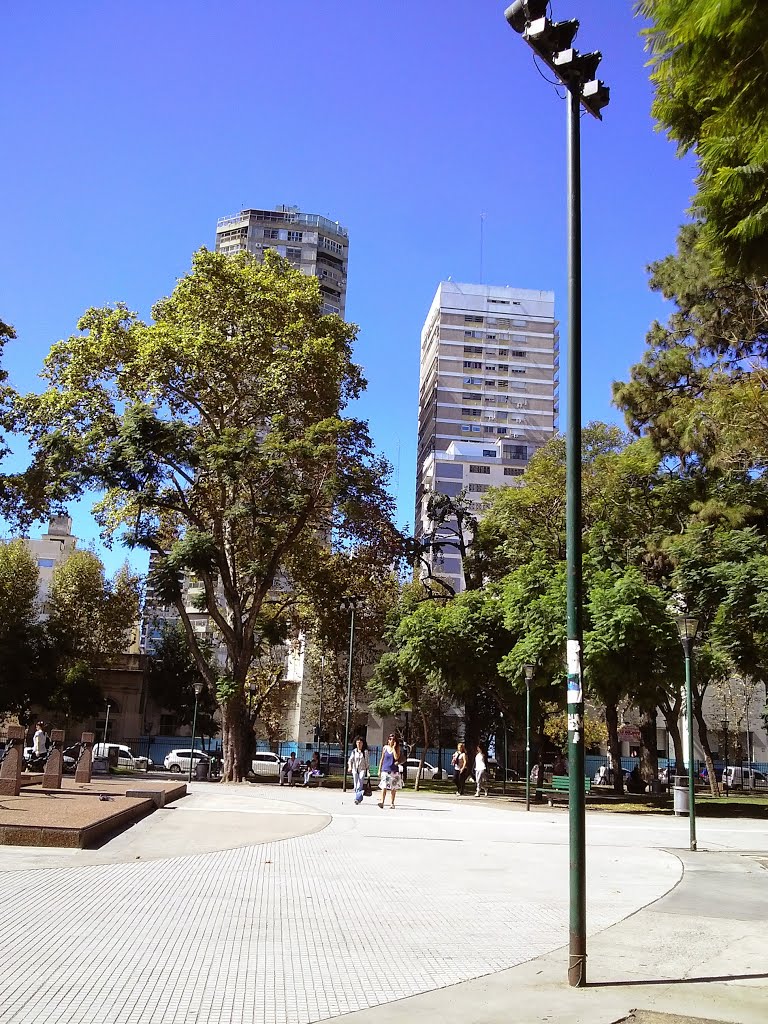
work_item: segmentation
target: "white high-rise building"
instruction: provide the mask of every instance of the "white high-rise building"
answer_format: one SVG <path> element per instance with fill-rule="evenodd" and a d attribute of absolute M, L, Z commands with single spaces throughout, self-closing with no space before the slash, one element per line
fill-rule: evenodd
<path fill-rule="evenodd" d="M 344 318 L 347 285 L 348 231 L 338 223 L 319 215 L 303 213 L 296 207 L 282 205 L 273 210 L 247 209 L 237 214 L 219 219 L 216 230 L 216 252 L 231 254 L 245 250 L 260 257 L 266 249 L 273 249 L 308 276 L 317 276 L 324 305 L 324 312 L 337 314 Z"/>
<path fill-rule="evenodd" d="M 558 407 L 558 337 L 553 292 L 443 281 L 438 287 L 422 332 L 421 340 L 415 530 L 417 539 L 433 529 L 425 511 L 430 491 L 455 496 L 465 490 L 476 514 L 482 513 L 483 495 L 491 486 L 513 485 L 523 473 L 530 457 L 556 430 Z M 449 547 L 434 555 L 433 572 L 442 576 L 458 593 L 464 586 L 460 556 Z"/>

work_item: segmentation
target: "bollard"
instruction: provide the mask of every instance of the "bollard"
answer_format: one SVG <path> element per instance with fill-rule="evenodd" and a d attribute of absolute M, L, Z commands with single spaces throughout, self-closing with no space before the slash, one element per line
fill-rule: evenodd
<path fill-rule="evenodd" d="M 20 792 L 20 778 L 23 761 L 23 750 L 26 731 L 22 726 L 9 725 L 7 731 L 6 750 L 0 768 L 0 796 L 18 796 Z"/>
<path fill-rule="evenodd" d="M 94 739 L 94 732 L 82 732 L 81 741 L 82 746 L 76 767 L 75 778 L 76 783 L 90 783 L 91 779 L 92 763 L 92 754 Z"/>
<path fill-rule="evenodd" d="M 51 745 L 45 765 L 42 784 L 44 789 L 60 789 L 62 784 L 64 730 L 53 730 L 50 735 Z"/>

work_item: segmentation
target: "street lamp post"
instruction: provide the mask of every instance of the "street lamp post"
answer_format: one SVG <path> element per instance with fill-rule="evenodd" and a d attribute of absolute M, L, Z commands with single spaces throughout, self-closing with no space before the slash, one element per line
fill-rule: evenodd
<path fill-rule="evenodd" d="M 194 761 L 194 748 L 196 729 L 196 722 L 198 707 L 198 700 L 203 686 L 202 681 L 199 680 L 194 683 L 195 702 L 194 706 L 192 730 L 192 735 L 190 755 L 190 763 L 188 780 L 191 784 L 192 778 L 192 773 Z"/>
<path fill-rule="evenodd" d="M 351 698 L 355 619 L 357 609 L 365 603 L 364 598 L 358 595 L 349 595 L 341 598 L 340 609 L 350 611 L 350 634 L 347 685 L 346 704 L 343 777 L 343 792 L 346 792 L 347 786 L 348 759 L 349 753 L 349 735 L 351 704 Z"/>
<path fill-rule="evenodd" d="M 524 670 L 526 686 L 526 754 L 525 758 L 526 784 L 526 810 L 530 812 L 530 776 L 531 772 L 530 761 L 530 741 L 531 697 L 531 685 L 534 673 L 534 666 L 528 663 L 523 666 Z"/>
<path fill-rule="evenodd" d="M 566 460 L 567 660 L 568 670 L 567 697 L 568 702 L 570 911 L 569 918 L 569 985 L 576 987 L 586 986 L 586 874 L 583 699 L 582 676 L 582 625 L 581 476 L 581 226 L 580 107 L 601 121 L 601 110 L 609 103 L 609 89 L 595 77 L 602 55 L 598 52 L 582 54 L 572 46 L 579 27 L 577 19 L 554 23 L 546 16 L 550 5 L 549 0 L 515 0 L 504 13 L 508 23 L 550 69 L 567 91 L 568 230 L 568 358 Z"/>
<path fill-rule="evenodd" d="M 722 776 L 724 789 L 726 797 L 728 796 L 728 774 L 727 769 L 729 764 L 728 733 L 728 729 L 727 706 L 723 723 L 724 743 L 724 755 L 725 759 L 723 775 Z"/>
<path fill-rule="evenodd" d="M 500 710 L 500 712 L 504 734 L 504 762 L 502 782 L 502 790 L 504 796 L 506 793 L 506 785 L 508 765 L 507 734 L 506 722 L 504 712 Z"/>
<path fill-rule="evenodd" d="M 692 646 L 696 638 L 698 627 L 698 619 L 684 612 L 675 618 L 685 657 L 686 714 L 687 720 L 688 771 L 689 791 L 689 816 L 690 850 L 697 851 L 695 812 L 695 783 L 693 727 L 693 714 L 691 672 L 691 660 Z"/>
<path fill-rule="evenodd" d="M 106 745 L 108 737 L 108 730 L 110 713 L 111 707 L 111 703 L 107 700 L 106 705 L 105 723 L 103 735 L 103 744 Z"/>

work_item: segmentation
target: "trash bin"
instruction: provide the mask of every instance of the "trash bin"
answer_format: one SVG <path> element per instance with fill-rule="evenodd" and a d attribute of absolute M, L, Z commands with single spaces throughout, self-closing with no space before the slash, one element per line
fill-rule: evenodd
<path fill-rule="evenodd" d="M 687 776 L 674 776 L 673 795 L 673 803 L 675 815 L 688 815 L 690 811 L 689 800 L 689 791 L 688 787 L 689 781 Z"/>
<path fill-rule="evenodd" d="M 199 781 L 207 780 L 209 772 L 209 761 L 199 760 L 195 767 L 195 779 Z"/>

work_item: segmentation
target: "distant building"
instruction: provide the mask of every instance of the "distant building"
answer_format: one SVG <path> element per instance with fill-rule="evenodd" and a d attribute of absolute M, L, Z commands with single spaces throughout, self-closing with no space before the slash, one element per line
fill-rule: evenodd
<path fill-rule="evenodd" d="M 324 305 L 324 312 L 345 316 L 348 255 L 348 232 L 338 223 L 319 215 L 303 213 L 296 207 L 280 205 L 275 210 L 247 209 L 237 214 L 221 218 L 217 223 L 215 250 L 230 255 L 244 250 L 261 257 L 266 249 L 273 249 L 306 275 L 318 277 Z"/>
<path fill-rule="evenodd" d="M 77 546 L 77 539 L 72 533 L 72 521 L 70 517 L 63 515 L 50 518 L 47 532 L 42 534 L 39 539 L 25 538 L 25 544 L 36 560 L 39 574 L 38 599 L 41 610 L 44 610 L 48 597 L 54 569 L 68 559 Z"/>
<path fill-rule="evenodd" d="M 550 438 L 557 427 L 559 344 L 553 292 L 443 281 L 438 287 L 422 331 L 421 341 L 415 524 L 417 539 L 432 529 L 425 510 L 431 490 L 454 497 L 465 491 L 477 514 L 482 512 L 483 494 L 492 486 L 514 485 L 522 475 L 531 455 Z M 448 547 L 434 553 L 433 573 L 443 576 L 458 593 L 464 585 L 459 553 Z"/>

